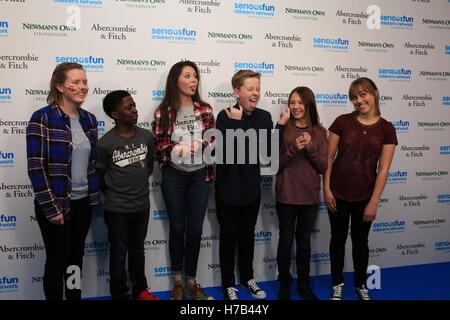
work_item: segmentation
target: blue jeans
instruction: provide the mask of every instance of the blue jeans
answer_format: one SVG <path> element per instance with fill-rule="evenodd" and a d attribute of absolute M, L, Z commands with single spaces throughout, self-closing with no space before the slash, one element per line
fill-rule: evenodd
<path fill-rule="evenodd" d="M 121 300 L 128 299 L 127 293 L 128 289 L 127 284 L 127 276 L 125 266 L 128 252 L 128 270 L 130 275 L 130 279 L 133 286 L 132 290 L 133 298 L 136 299 L 141 291 L 147 289 L 147 281 L 145 275 L 145 261 L 144 242 L 146 237 L 149 218 L 149 209 L 129 213 L 113 212 L 105 210 L 104 214 L 106 223 L 108 227 L 108 237 L 110 244 L 110 290 L 113 300 Z"/>
<path fill-rule="evenodd" d="M 195 278 L 196 274 L 203 224 L 208 202 L 209 188 L 207 181 L 205 181 L 206 172 L 206 168 L 191 172 L 185 172 L 177 169 L 167 164 L 162 170 L 162 179 L 161 188 L 166 207 L 170 225 L 169 232 L 169 249 L 173 274 L 180 274 L 184 272 L 187 278 Z"/>
<path fill-rule="evenodd" d="M 294 238 L 296 239 L 296 255 L 297 279 L 299 284 L 310 285 L 310 252 L 311 254 L 310 241 L 311 233 L 315 223 L 318 210 L 318 205 L 290 205 L 277 202 L 277 212 L 279 220 L 279 240 L 277 252 L 278 276 L 279 281 L 285 283 L 290 283 L 292 279 L 290 272 L 292 247 Z"/>

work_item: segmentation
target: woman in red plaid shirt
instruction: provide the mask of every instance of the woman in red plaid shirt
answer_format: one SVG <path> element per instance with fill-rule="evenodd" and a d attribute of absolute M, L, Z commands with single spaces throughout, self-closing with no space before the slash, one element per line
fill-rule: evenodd
<path fill-rule="evenodd" d="M 185 295 L 197 300 L 213 300 L 196 281 L 196 274 L 203 223 L 208 203 L 209 191 L 208 181 L 214 179 L 214 173 L 212 165 L 205 163 L 202 156 L 204 148 L 208 146 L 209 142 L 204 140 L 204 132 L 215 127 L 213 111 L 210 105 L 201 99 L 198 88 L 200 80 L 198 68 L 192 61 L 181 61 L 172 66 L 169 72 L 166 84 L 165 97 L 155 112 L 152 129 L 155 140 L 155 149 L 162 173 L 162 192 L 169 218 L 169 249 L 174 280 L 174 285 L 171 295 L 171 300 L 182 300 Z M 186 279 L 183 283 L 183 273 Z"/>

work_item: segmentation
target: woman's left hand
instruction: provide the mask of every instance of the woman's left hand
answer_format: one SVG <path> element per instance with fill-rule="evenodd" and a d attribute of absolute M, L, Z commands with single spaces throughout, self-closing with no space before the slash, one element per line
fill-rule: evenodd
<path fill-rule="evenodd" d="M 374 206 L 373 204 L 369 203 L 366 207 L 364 211 L 364 216 L 363 218 L 364 222 L 373 222 L 376 218 L 377 211 L 377 207 L 376 203 Z"/>

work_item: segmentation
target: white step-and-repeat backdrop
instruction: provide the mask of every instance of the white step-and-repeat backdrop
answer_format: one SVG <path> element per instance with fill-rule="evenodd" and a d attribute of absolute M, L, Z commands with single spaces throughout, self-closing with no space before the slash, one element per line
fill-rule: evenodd
<path fill-rule="evenodd" d="M 337 116 L 353 110 L 348 98 L 348 88 L 352 80 L 362 76 L 373 78 L 381 91 L 382 115 L 396 126 L 399 142 L 386 187 L 379 205 L 379 213 L 370 236 L 370 264 L 388 267 L 450 261 L 450 80 L 450 0 L 305 1 L 211 0 L 0 0 L 0 299 L 44 299 L 42 287 L 45 253 L 42 239 L 33 213 L 33 192 L 26 172 L 25 129 L 31 113 L 45 104 L 51 72 L 58 63 L 68 61 L 82 62 L 87 72 L 91 91 L 84 107 L 98 116 L 100 135 L 112 128 L 112 121 L 102 112 L 101 101 L 107 92 L 116 89 L 127 89 L 137 101 L 141 127 L 149 128 L 154 110 L 164 95 L 165 80 L 171 65 L 182 59 L 195 60 L 201 71 L 201 94 L 217 113 L 233 101 L 230 79 L 237 69 L 253 69 L 263 74 L 260 107 L 271 112 L 275 120 L 291 89 L 297 86 L 309 86 L 316 94 L 321 121 L 327 128 Z M 168 221 L 160 188 L 160 174 L 157 169 L 151 179 L 151 216 L 146 243 L 146 271 L 149 283 L 154 291 L 167 290 L 171 287 L 170 264 L 168 250 Z M 263 177 L 261 210 L 255 232 L 255 276 L 260 280 L 275 280 L 277 275 L 276 256 L 278 229 L 273 188 L 274 177 Z M 83 297 L 109 296 L 108 245 L 103 217 L 94 217 L 85 247 Z M 219 232 L 212 189 L 208 211 L 205 219 L 198 271 L 199 282 L 206 286 L 221 285 L 218 252 Z M 312 240 L 312 274 L 329 274 L 329 250 L 330 227 L 323 202 Z M 352 271 L 351 255 L 347 254 L 346 271 Z"/>

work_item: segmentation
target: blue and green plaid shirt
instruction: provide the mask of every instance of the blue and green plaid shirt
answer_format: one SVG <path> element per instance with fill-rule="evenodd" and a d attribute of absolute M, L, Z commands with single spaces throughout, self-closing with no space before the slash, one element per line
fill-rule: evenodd
<path fill-rule="evenodd" d="M 52 218 L 62 213 L 66 219 L 70 219 L 71 170 L 72 152 L 72 138 L 70 126 L 70 118 L 57 106 L 47 106 L 34 112 L 26 129 L 27 153 L 28 172 L 33 188 L 36 200 L 42 209 L 47 218 Z M 95 170 L 95 161 L 97 137 L 97 121 L 94 115 L 78 107 L 80 123 L 91 145 L 87 176 L 88 180 L 88 193 L 90 205 L 94 215 L 98 212 L 101 202 L 98 177 Z"/>

